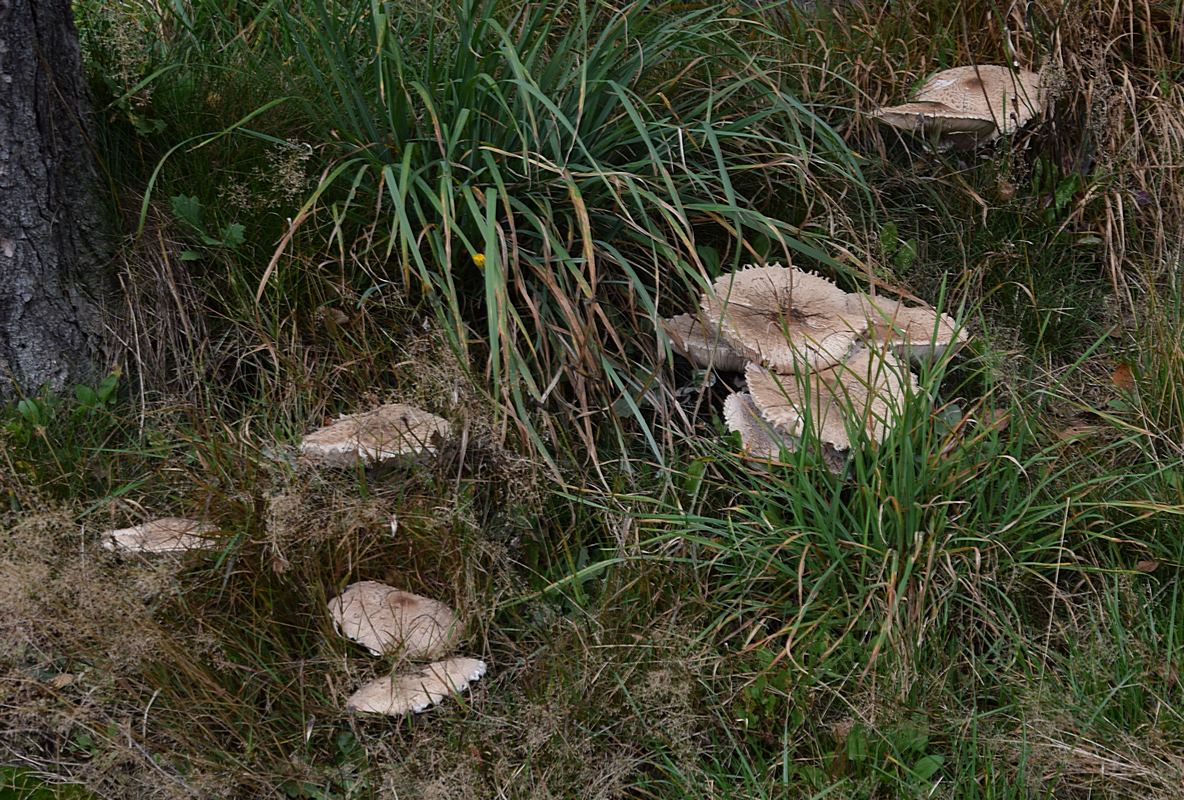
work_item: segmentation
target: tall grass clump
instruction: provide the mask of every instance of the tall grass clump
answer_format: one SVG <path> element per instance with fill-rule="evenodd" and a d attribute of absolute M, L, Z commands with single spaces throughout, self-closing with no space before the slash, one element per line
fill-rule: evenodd
<path fill-rule="evenodd" d="M 670 763 L 652 775 L 657 796 L 692 795 L 705 778 L 739 781 L 747 796 L 774 797 L 787 786 L 867 797 L 924 795 L 947 781 L 956 784 L 955 797 L 1024 797 L 1089 785 L 1104 787 L 1104 796 L 1123 797 L 1120 780 L 1099 777 L 1099 755 L 1084 744 L 1092 737 L 1117 737 L 1115 758 L 1129 771 L 1130 781 L 1161 797 L 1173 778 L 1153 777 L 1155 761 L 1167 750 L 1142 747 L 1125 732 L 1153 728 L 1169 742 L 1183 733 L 1176 717 L 1161 720 L 1136 698 L 1175 689 L 1155 677 L 1130 678 L 1179 648 L 1174 592 L 1142 576 L 1132 581 L 1133 564 L 1150 573 L 1179 556 L 1178 540 L 1171 535 L 1180 507 L 1174 467 L 1128 461 L 1145 439 L 1137 429 L 1062 431 L 1049 427 L 1040 410 L 1060 400 L 995 379 L 989 363 L 973 359 L 953 370 L 945 363 L 924 371 L 895 428 L 878 448 L 855 449 L 842 477 L 833 475 L 820 456 L 806 447 L 769 462 L 738 459 L 733 442 L 692 441 L 667 494 L 633 501 L 641 540 L 631 559 L 695 577 L 684 591 L 702 625 L 700 639 L 720 648 L 725 667 L 700 679 L 718 717 L 710 731 L 712 760 L 693 773 Z M 1044 771 L 1059 747 L 1079 747 L 1063 774 Z M 1101 666 L 1112 641 L 1122 641 L 1125 666 Z M 1032 758 L 1043 772 L 1016 781 Z M 1135 610 L 1130 592 L 1145 592 L 1149 601 Z M 1094 467 L 1083 470 L 1079 460 L 1085 446 Z"/>
<path fill-rule="evenodd" d="M 588 421 L 600 411 L 633 419 L 659 460 L 662 453 L 641 403 L 656 388 L 651 341 L 661 309 L 697 294 L 722 264 L 738 264 L 746 240 L 759 231 L 785 253 L 800 252 L 829 263 L 816 238 L 762 213 L 753 199 L 772 188 L 800 196 L 826 175 L 859 185 L 858 167 L 840 138 L 770 76 L 771 61 L 747 53 L 741 35 L 748 22 L 727 19 L 715 8 L 646 1 L 621 7 L 585 2 L 508 6 L 486 0 L 463 0 L 433 14 L 404 4 L 305 2 L 283 20 L 318 91 L 313 95 L 325 139 L 336 141 L 338 154 L 293 227 L 320 208 L 336 208 L 334 236 L 352 236 L 346 247 L 382 256 L 373 269 L 374 287 L 422 291 L 455 350 L 479 366 L 492 392 L 539 453 L 559 450 L 596 457 L 599 438 Z M 258 291 L 277 291 L 284 264 L 275 258 Z M 542 407 L 576 424 L 557 426 L 537 422 Z"/>

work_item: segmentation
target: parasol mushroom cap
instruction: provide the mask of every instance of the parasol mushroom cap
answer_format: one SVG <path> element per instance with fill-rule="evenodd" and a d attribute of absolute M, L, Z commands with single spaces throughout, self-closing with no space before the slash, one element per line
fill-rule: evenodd
<path fill-rule="evenodd" d="M 724 419 L 729 430 L 740 434 L 743 447 L 753 457 L 767 459 L 777 459 L 783 449 L 788 452 L 793 452 L 797 446 L 797 439 L 780 431 L 762 416 L 751 395 L 747 392 L 729 394 L 724 403 Z"/>
<path fill-rule="evenodd" d="M 446 604 L 374 581 L 362 581 L 350 585 L 343 593 L 329 602 L 328 608 L 336 630 L 342 635 L 362 645 L 374 655 L 400 651 L 408 659 L 428 659 L 439 658 L 454 648 L 459 641 L 461 630 L 455 613 Z"/>
<path fill-rule="evenodd" d="M 852 313 L 860 315 L 866 321 L 867 339 L 889 344 L 899 356 L 919 361 L 936 359 L 951 346 L 956 350 L 969 338 L 965 328 L 959 328 L 952 317 L 927 306 L 907 306 L 894 299 L 852 293 L 847 299 L 848 308 Z"/>
<path fill-rule="evenodd" d="M 955 147 L 971 147 L 992 140 L 1002 134 L 1010 134 L 1027 124 L 1043 109 L 1045 99 L 1038 73 L 996 65 L 972 65 L 944 70 L 932 76 L 914 95 L 910 102 L 878 109 L 872 116 L 894 127 L 912 133 L 935 133 L 945 145 Z"/>
<path fill-rule="evenodd" d="M 351 711 L 396 716 L 422 712 L 442 701 L 446 697 L 464 692 L 486 673 L 486 664 L 478 659 L 458 657 L 429 664 L 412 673 L 383 677 L 370 682 L 356 691 L 346 702 L 346 708 Z"/>
<path fill-rule="evenodd" d="M 321 463 L 333 466 L 352 466 L 358 462 L 375 463 L 404 455 L 424 452 L 435 453 L 438 441 L 449 436 L 450 426 L 447 420 L 412 406 L 401 404 L 387 404 L 366 412 L 342 416 L 338 420 L 307 435 L 301 444 L 301 453 Z"/>
<path fill-rule="evenodd" d="M 661 326 L 670 339 L 674 350 L 698 368 L 707 369 L 711 368 L 727 372 L 742 372 L 749 362 L 758 358 L 757 354 L 744 348 L 739 348 L 725 340 L 717 329 L 709 327 L 698 317 L 690 314 L 681 314 L 661 320 Z"/>
<path fill-rule="evenodd" d="M 725 340 L 735 348 L 755 353 L 758 361 L 775 370 L 790 372 L 803 363 L 814 369 L 821 369 L 843 361 L 856 344 L 860 320 L 846 310 L 846 293 L 824 278 L 795 268 L 771 265 L 748 267 L 717 279 L 702 301 L 705 323 L 719 328 Z"/>
<path fill-rule="evenodd" d="M 206 549 L 216 545 L 216 539 L 208 535 L 216 531 L 218 527 L 208 523 L 183 518 L 167 517 L 149 521 L 137 526 L 107 531 L 100 535 L 102 546 L 109 550 L 149 553 L 177 553 L 200 549 Z"/>
<path fill-rule="evenodd" d="M 907 386 L 919 392 L 913 373 L 894 354 L 866 349 L 857 352 L 847 361 L 828 369 L 810 373 L 778 374 L 750 364 L 746 371 L 748 388 L 762 416 L 784 434 L 803 437 L 808 416 L 811 429 L 824 445 L 831 445 L 837 450 L 848 450 L 853 445 L 848 430 L 863 430 L 866 436 L 877 443 L 882 442 L 903 409 Z"/>

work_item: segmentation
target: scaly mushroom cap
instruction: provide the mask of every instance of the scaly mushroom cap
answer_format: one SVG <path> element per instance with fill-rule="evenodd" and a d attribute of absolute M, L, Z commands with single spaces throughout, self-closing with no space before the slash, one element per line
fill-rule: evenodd
<path fill-rule="evenodd" d="M 370 411 L 341 417 L 333 423 L 307 435 L 301 445 L 301 453 L 319 462 L 334 466 L 352 466 L 360 460 L 364 463 L 376 462 L 411 453 L 435 452 L 437 439 L 448 437 L 450 430 L 448 421 L 428 412 L 404 404 L 387 404 Z"/>
<path fill-rule="evenodd" d="M 419 713 L 437 704 L 446 697 L 466 691 L 470 685 L 480 679 L 486 672 L 486 664 L 481 660 L 469 658 L 454 658 L 432 663 L 413 673 L 379 678 L 361 687 L 347 700 L 346 708 L 351 711 L 399 716 L 409 713 Z"/>
<path fill-rule="evenodd" d="M 847 312 L 846 293 L 824 278 L 797 269 L 774 265 L 748 268 L 718 278 L 702 300 L 705 324 L 718 327 L 726 340 L 736 349 L 753 351 L 765 365 L 775 370 L 790 371 L 803 363 L 815 369 L 828 367 L 845 359 L 862 329 L 858 327 L 860 320 Z"/>
<path fill-rule="evenodd" d="M 729 372 L 742 372 L 749 361 L 757 359 L 757 354 L 737 348 L 724 340 L 717 330 L 710 329 L 698 318 L 689 314 L 680 314 L 670 318 L 661 320 L 661 324 L 676 351 L 697 367 L 704 369 L 713 368 L 717 370 Z"/>
<path fill-rule="evenodd" d="M 744 449 L 755 458 L 774 459 L 779 457 L 782 449 L 792 453 L 797 447 L 796 439 L 777 430 L 771 423 L 764 419 L 749 393 L 743 392 L 729 395 L 724 402 L 724 419 L 729 430 L 740 434 Z"/>
<path fill-rule="evenodd" d="M 893 299 L 852 293 L 847 300 L 848 310 L 864 318 L 867 325 L 867 339 L 891 344 L 898 356 L 924 360 L 938 357 L 949 346 L 959 347 L 968 337 L 965 329 L 958 329 L 953 318 L 930 307 L 911 307 Z"/>
<path fill-rule="evenodd" d="M 822 443 L 831 445 L 838 450 L 848 450 L 852 444 L 848 434 L 849 418 L 854 430 L 863 429 L 869 438 L 878 443 L 882 441 L 902 410 L 907 385 L 918 391 L 914 377 L 905 365 L 891 353 L 882 353 L 871 350 L 860 350 L 845 362 L 823 371 L 799 374 L 778 374 L 750 364 L 746 372 L 748 388 L 762 416 L 787 435 L 802 437 L 808 409 L 812 429 Z"/>
<path fill-rule="evenodd" d="M 933 131 L 955 146 L 973 146 L 995 138 L 1001 133 L 1009 134 L 1022 127 L 1042 110 L 1044 102 L 1039 76 L 1033 72 L 994 65 L 973 65 L 945 70 L 934 75 L 918 90 L 910 102 L 877 110 L 873 116 L 890 125 L 909 132 L 922 133 Z"/>
<path fill-rule="evenodd" d="M 217 527 L 207 523 L 181 518 L 168 517 L 150 521 L 133 527 L 108 531 L 101 535 L 102 546 L 107 549 L 151 553 L 175 553 L 207 548 L 216 544 L 216 540 L 206 534 L 216 531 Z"/>
<path fill-rule="evenodd" d="M 336 630 L 342 635 L 364 646 L 374 655 L 397 651 L 410 659 L 429 659 L 442 657 L 458 643 L 461 631 L 454 611 L 441 602 L 403 591 L 375 581 L 361 581 L 351 585 L 340 595 L 329 602 L 328 607 Z"/>

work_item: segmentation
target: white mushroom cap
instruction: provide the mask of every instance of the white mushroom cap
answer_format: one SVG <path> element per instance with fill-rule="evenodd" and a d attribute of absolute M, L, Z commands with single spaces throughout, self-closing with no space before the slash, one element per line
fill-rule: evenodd
<path fill-rule="evenodd" d="M 207 548 L 216 544 L 216 539 L 207 535 L 217 530 L 216 525 L 183 518 L 167 517 L 154 520 L 129 528 L 106 531 L 100 537 L 102 546 L 107 549 L 151 553 L 175 553 Z"/>
<path fill-rule="evenodd" d="M 437 438 L 446 438 L 451 431 L 448 421 L 431 413 L 404 404 L 387 404 L 367 412 L 343 416 L 333 423 L 307 435 L 301 445 L 301 453 L 319 462 L 334 466 L 351 466 L 360 461 L 368 463 L 381 461 L 407 454 L 423 452 L 435 452 Z"/>
<path fill-rule="evenodd" d="M 910 102 L 877 110 L 872 115 L 888 124 L 906 131 L 918 133 L 933 131 L 955 146 L 973 146 L 1013 132 L 1026 124 L 1044 108 L 1044 98 L 1039 75 L 1033 72 L 994 65 L 973 65 L 945 70 L 934 75 L 917 91 Z"/>
<path fill-rule="evenodd" d="M 793 268 L 772 265 L 746 268 L 717 279 L 702 301 L 705 323 L 719 327 L 725 339 L 735 348 L 755 352 L 762 363 L 773 369 L 788 372 L 803 364 L 815 369 L 827 367 L 844 360 L 855 345 L 861 320 L 847 311 L 846 293 L 822 277 Z"/>
<path fill-rule="evenodd" d="M 708 328 L 698 317 L 687 314 L 680 314 L 670 318 L 661 320 L 661 325 L 668 336 L 675 351 L 684 357 L 697 367 L 705 369 L 710 368 L 730 372 L 742 372 L 749 361 L 758 359 L 757 354 L 734 346 L 725 340 L 718 331 Z"/>
<path fill-rule="evenodd" d="M 729 430 L 740 434 L 743 447 L 751 455 L 758 458 L 775 459 L 779 457 L 782 449 L 792 453 L 797 448 L 797 439 L 780 431 L 771 423 L 764 419 L 749 393 L 743 392 L 729 395 L 724 402 L 724 419 Z"/>
<path fill-rule="evenodd" d="M 838 450 L 847 450 L 853 445 L 847 430 L 863 429 L 871 440 L 881 443 L 901 413 L 907 385 L 918 391 L 915 379 L 904 364 L 891 353 L 881 353 L 871 350 L 860 350 L 844 363 L 819 372 L 792 374 L 773 373 L 751 364 L 746 371 L 748 388 L 762 416 L 783 432 L 792 436 L 803 436 L 807 411 L 812 429 L 822 443 L 831 445 Z"/>
<path fill-rule="evenodd" d="M 897 300 L 852 293 L 847 300 L 848 310 L 865 318 L 867 328 L 867 339 L 890 344 L 898 355 L 916 360 L 927 360 L 939 357 L 950 345 L 956 349 L 968 339 L 967 330 L 958 327 L 954 319 L 927 306 L 907 306 Z"/>
<path fill-rule="evenodd" d="M 481 660 L 469 658 L 454 658 L 432 663 L 413 673 L 379 678 L 361 687 L 347 700 L 346 708 L 351 711 L 399 716 L 409 713 L 419 713 L 435 705 L 448 696 L 466 691 L 470 685 L 480 679 L 486 672 L 486 664 Z"/>
<path fill-rule="evenodd" d="M 374 655 L 397 651 L 410 659 L 424 659 L 439 658 L 457 645 L 462 631 L 455 614 L 446 604 L 373 581 L 361 581 L 351 585 L 340 595 L 329 602 L 328 608 L 336 630 L 342 635 L 364 646 Z"/>

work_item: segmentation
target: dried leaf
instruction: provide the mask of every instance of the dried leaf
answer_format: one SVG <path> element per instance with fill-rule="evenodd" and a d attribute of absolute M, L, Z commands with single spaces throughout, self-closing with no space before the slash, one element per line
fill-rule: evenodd
<path fill-rule="evenodd" d="M 984 407 L 981 413 L 980 425 L 987 430 L 993 430 L 1001 432 L 1006 430 L 1010 422 L 1010 413 L 1005 409 L 989 407 Z"/>
<path fill-rule="evenodd" d="M 57 689 L 62 689 L 68 686 L 74 682 L 76 678 L 75 674 L 68 673 L 61 673 L 49 679 L 49 685 Z"/>
<path fill-rule="evenodd" d="M 1055 433 L 1057 439 L 1064 441 L 1065 440 L 1080 438 L 1090 435 L 1098 430 L 1098 426 L 1082 422 L 1078 422 L 1069 425 Z"/>
<path fill-rule="evenodd" d="M 1119 390 L 1125 392 L 1130 392 L 1135 390 L 1135 381 L 1132 369 L 1129 364 L 1123 363 L 1116 367 L 1111 376 L 1113 385 Z"/>

